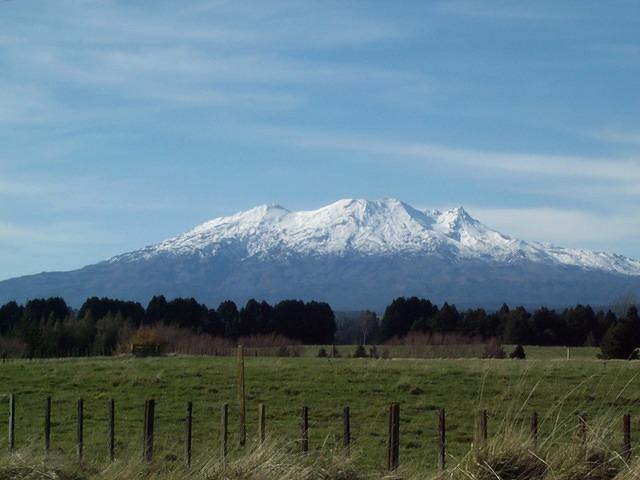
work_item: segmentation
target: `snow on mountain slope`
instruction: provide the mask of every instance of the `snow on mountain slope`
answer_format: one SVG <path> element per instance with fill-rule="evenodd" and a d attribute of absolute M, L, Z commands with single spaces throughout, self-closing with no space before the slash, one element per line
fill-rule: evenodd
<path fill-rule="evenodd" d="M 564 265 L 627 275 L 640 275 L 640 262 L 619 255 L 575 249 L 513 239 L 489 228 L 473 218 L 461 207 L 445 211 L 420 211 L 396 199 L 371 201 L 362 199 L 344 199 L 313 211 L 292 212 L 278 205 L 264 205 L 231 216 L 217 218 L 202 224 L 188 232 L 155 245 L 111 258 L 108 263 L 144 261 L 163 255 L 209 257 L 220 255 L 233 255 L 241 258 L 280 259 L 295 256 L 362 256 L 423 255 L 458 261 L 473 259 L 489 263 L 510 264 L 526 261 L 545 265 Z"/>
<path fill-rule="evenodd" d="M 416 295 L 441 303 L 445 301 L 462 306 L 496 308 L 503 304 L 531 306 L 565 306 L 578 303 L 609 305 L 622 294 L 640 295 L 640 262 L 616 255 L 560 247 L 510 238 L 480 223 L 460 207 L 443 212 L 418 210 L 395 199 L 372 200 L 342 200 L 313 211 L 291 212 L 278 205 L 261 206 L 230 216 L 213 219 L 183 234 L 151 246 L 69 272 L 49 272 L 0 281 L 0 302 L 60 295 L 76 307 L 92 295 L 148 302 L 153 295 L 192 297 L 211 306 L 229 298 L 242 305 L 251 297 L 276 302 L 286 298 L 328 301 L 334 308 L 344 310 L 374 309 L 382 311 L 394 297 Z"/>

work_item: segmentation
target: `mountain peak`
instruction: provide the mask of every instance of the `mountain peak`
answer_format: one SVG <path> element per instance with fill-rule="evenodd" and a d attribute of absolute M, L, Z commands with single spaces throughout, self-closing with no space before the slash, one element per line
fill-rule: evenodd
<path fill-rule="evenodd" d="M 464 216 L 469 217 L 469 215 L 468 213 L 463 206 L 460 206 L 450 209 L 451 212 L 453 212 L 459 216 Z"/>
<path fill-rule="evenodd" d="M 509 263 L 525 261 L 568 265 L 635 275 L 640 275 L 640 262 L 605 254 L 558 248 L 516 240 L 491 229 L 475 219 L 461 206 L 444 211 L 421 211 L 395 198 L 372 200 L 361 198 L 345 198 L 315 210 L 303 211 L 290 211 L 277 204 L 265 204 L 231 216 L 217 218 L 205 223 L 186 233 L 140 251 L 122 255 L 110 260 L 148 258 L 157 255 L 195 255 L 204 258 L 232 252 L 245 258 L 288 258 L 292 256 L 393 256 L 414 255 L 455 258 L 459 261 L 471 259 L 486 262 Z"/>
<path fill-rule="evenodd" d="M 245 211 L 242 211 L 227 217 L 218 217 L 204 223 L 196 227 L 193 231 L 199 231 L 219 228 L 223 225 L 235 224 L 240 225 L 252 225 L 272 222 L 290 213 L 290 211 L 278 204 L 263 204 Z"/>
<path fill-rule="evenodd" d="M 466 225 L 472 225 L 477 226 L 481 223 L 469 215 L 462 205 L 442 212 L 438 216 L 438 223 L 448 226 L 451 229 L 458 229 L 463 227 Z"/>
<path fill-rule="evenodd" d="M 196 296 L 214 302 L 227 298 L 246 300 L 251 297 L 278 300 L 285 298 L 311 298 L 327 300 L 346 308 L 369 308 L 391 300 L 392 296 L 421 295 L 443 300 L 469 303 L 504 302 L 563 303 L 570 299 L 603 304 L 615 294 L 634 288 L 640 293 L 640 262 L 617 255 L 564 248 L 510 238 L 484 225 L 473 217 L 461 206 L 444 211 L 421 211 L 395 198 L 375 200 L 354 198 L 341 200 L 315 210 L 290 211 L 278 204 L 265 204 L 230 216 L 215 218 L 185 233 L 161 242 L 73 272 L 0 282 L 0 299 L 60 295 L 79 299 L 93 295 L 131 297 L 145 301 L 153 294 Z"/>
<path fill-rule="evenodd" d="M 252 217 L 264 217 L 279 216 L 283 214 L 289 213 L 289 210 L 278 204 L 272 203 L 274 204 L 263 204 L 255 207 L 251 209 L 237 214 L 247 218 Z"/>
<path fill-rule="evenodd" d="M 271 221 L 276 220 L 290 213 L 290 211 L 282 206 L 274 203 L 275 204 L 264 204 L 253 209 L 252 208 L 253 212 L 257 218 L 262 221 Z"/>
<path fill-rule="evenodd" d="M 365 210 L 377 210 L 384 209 L 405 208 L 410 206 L 395 198 L 385 198 L 377 200 L 373 200 L 362 198 L 345 198 L 328 205 L 326 208 L 340 208 L 352 210 L 352 209 Z"/>

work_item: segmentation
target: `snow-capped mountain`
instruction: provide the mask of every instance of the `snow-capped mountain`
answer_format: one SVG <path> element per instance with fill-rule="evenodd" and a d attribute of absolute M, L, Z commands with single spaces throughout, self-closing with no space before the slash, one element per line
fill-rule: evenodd
<path fill-rule="evenodd" d="M 489 228 L 473 218 L 461 206 L 441 213 L 437 210 L 420 211 L 396 199 L 373 201 L 361 199 L 345 199 L 313 211 L 292 212 L 278 205 L 263 205 L 232 216 L 217 218 L 200 225 L 188 232 L 144 249 L 114 257 L 108 262 L 147 260 L 164 254 L 179 255 L 215 256 L 231 246 L 242 249 L 243 258 L 281 259 L 293 256 L 426 254 L 455 259 L 480 259 L 506 263 L 526 260 L 537 262 L 568 265 L 640 276 L 640 262 L 617 255 L 558 247 L 513 239 Z"/>
<path fill-rule="evenodd" d="M 338 308 L 379 308 L 398 295 L 419 295 L 460 304 L 494 305 L 502 302 L 555 305 L 582 302 L 605 304 L 624 293 L 640 290 L 640 262 L 619 255 L 566 248 L 514 239 L 489 228 L 473 218 L 461 207 L 445 211 L 419 210 L 396 199 L 377 200 L 346 199 L 312 211 L 292 212 L 278 205 L 264 205 L 231 216 L 216 218 L 174 238 L 71 272 L 47 273 L 0 282 L 0 300 L 58 294 L 75 303 L 91 295 L 108 295 L 145 301 L 153 294 L 192 296 L 211 303 L 227 298 L 242 302 L 251 297 L 264 298 L 273 301 L 291 297 L 326 300 Z"/>

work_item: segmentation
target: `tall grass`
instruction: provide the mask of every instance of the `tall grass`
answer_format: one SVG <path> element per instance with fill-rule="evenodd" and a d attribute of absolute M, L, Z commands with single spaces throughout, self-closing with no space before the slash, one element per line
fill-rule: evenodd
<path fill-rule="evenodd" d="M 626 456 L 622 443 L 622 411 L 617 403 L 624 393 L 626 387 L 616 394 L 612 392 L 611 397 L 603 399 L 591 418 L 583 417 L 580 406 L 567 409 L 567 400 L 581 390 L 592 388 L 591 377 L 586 377 L 582 383 L 571 390 L 544 412 L 539 424 L 539 434 L 536 440 L 532 437 L 530 419 L 522 416 L 537 385 L 530 392 L 515 392 L 524 382 L 514 385 L 514 398 L 497 424 L 486 445 L 476 444 L 448 473 L 450 479 L 492 480 L 640 480 L 640 461 L 634 457 L 638 449 L 632 449 Z M 627 387 L 634 381 L 635 377 L 628 382 Z M 479 401 L 482 406 L 482 392 Z"/>
<path fill-rule="evenodd" d="M 486 444 L 473 444 L 462 458 L 448 458 L 449 468 L 445 471 L 420 471 L 417 465 L 402 465 L 396 473 L 363 471 L 358 468 L 353 458 L 344 455 L 342 450 L 322 447 L 305 454 L 297 452 L 294 445 L 280 444 L 270 440 L 262 445 L 255 444 L 244 451 L 237 451 L 225 462 L 209 455 L 194 459 L 193 468 L 187 469 L 177 458 L 165 458 L 148 465 L 133 457 L 123 459 L 110 464 L 87 463 L 80 465 L 73 459 L 55 455 L 44 457 L 33 448 L 14 453 L 6 453 L 0 456 L 0 480 L 131 480 L 135 479 L 184 480 L 380 480 L 384 479 L 431 480 L 640 480 L 640 460 L 626 461 L 615 441 L 620 424 L 613 414 L 601 416 L 587 423 L 586 434 L 583 438 L 579 427 L 557 419 L 557 411 L 552 410 L 545 413 L 542 421 L 551 423 L 551 430 L 535 444 L 523 422 L 517 420 L 517 411 L 502 419 Z"/>
<path fill-rule="evenodd" d="M 0 457 L 0 480 L 118 480 L 151 479 L 174 480 L 182 479 L 233 480 L 357 480 L 371 478 L 358 472 L 350 459 L 338 452 L 326 449 L 306 454 L 292 452 L 290 448 L 272 443 L 266 443 L 226 462 L 205 457 L 195 459 L 193 468 L 188 469 L 179 462 L 156 462 L 150 465 L 133 458 L 117 461 L 106 466 L 95 464 L 79 464 L 64 457 L 58 456 L 43 457 L 32 450 L 11 454 L 5 454 Z"/>

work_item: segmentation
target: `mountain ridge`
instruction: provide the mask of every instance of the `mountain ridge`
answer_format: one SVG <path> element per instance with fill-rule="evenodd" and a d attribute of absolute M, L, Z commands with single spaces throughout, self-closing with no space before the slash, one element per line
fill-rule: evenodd
<path fill-rule="evenodd" d="M 293 212 L 277 204 L 265 204 L 230 216 L 220 217 L 205 222 L 184 233 L 142 249 L 112 257 L 109 262 L 130 259 L 140 252 L 148 254 L 172 250 L 183 254 L 198 251 L 205 253 L 208 247 L 226 239 L 246 238 L 252 235 L 262 235 L 261 243 L 253 241 L 247 245 L 249 255 L 264 253 L 275 246 L 283 245 L 299 253 L 345 253 L 349 251 L 363 253 L 383 253 L 418 251 L 434 252 L 451 240 L 457 242 L 458 252 L 462 257 L 491 255 L 498 260 L 507 260 L 512 256 L 525 256 L 530 259 L 546 259 L 581 267 L 603 269 L 631 275 L 640 275 L 640 262 L 620 255 L 586 250 L 566 248 L 551 244 L 519 240 L 490 229 L 473 217 L 461 206 L 444 211 L 432 210 L 419 210 L 394 198 L 379 200 L 343 199 L 315 210 Z M 338 221 L 345 218 L 353 222 Z M 608 267 L 605 261 L 612 261 Z"/>
<path fill-rule="evenodd" d="M 443 211 L 417 209 L 397 199 L 388 198 L 383 200 L 343 199 L 315 210 L 291 211 L 277 204 L 262 205 L 229 216 L 214 218 L 172 238 L 69 272 L 51 272 L 0 281 L 0 301 L 58 294 L 76 303 L 91 295 L 115 296 L 143 301 L 160 292 L 169 296 L 193 296 L 203 301 L 214 302 L 228 298 L 241 302 L 253 296 L 274 301 L 290 297 L 325 300 L 341 308 L 374 308 L 400 295 L 421 295 L 437 301 L 484 305 L 506 301 L 526 304 L 593 303 L 603 304 L 628 291 L 640 292 L 640 262 L 620 255 L 569 248 L 512 238 L 488 227 L 473 217 L 461 206 Z"/>

